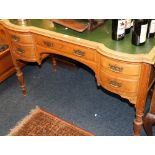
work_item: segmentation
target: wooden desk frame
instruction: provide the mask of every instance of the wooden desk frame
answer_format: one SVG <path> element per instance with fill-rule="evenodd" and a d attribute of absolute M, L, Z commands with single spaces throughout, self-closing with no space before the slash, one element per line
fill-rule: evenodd
<path fill-rule="evenodd" d="M 154 80 L 154 69 L 152 66 L 155 62 L 155 47 L 147 54 L 125 54 L 118 51 L 114 51 L 106 47 L 102 44 L 74 37 L 69 36 L 35 27 L 29 26 L 30 27 L 23 26 L 19 26 L 12 24 L 7 20 L 2 20 L 4 21 L 0 21 L 0 24 L 4 26 L 9 39 L 12 58 L 17 74 L 16 74 L 19 81 L 20 86 L 24 96 L 26 96 L 26 88 L 24 83 L 23 74 L 19 66 L 19 59 L 28 62 L 36 62 L 41 65 L 43 59 L 50 54 L 56 54 L 64 56 L 73 59 L 82 63 L 86 65 L 94 71 L 97 82 L 97 84 L 112 92 L 116 93 L 122 97 L 128 99 L 131 103 L 135 105 L 135 114 L 136 114 L 134 122 L 134 135 L 139 135 L 141 127 L 143 122 L 142 119 L 146 100 L 148 91 L 152 84 Z M 116 80 L 108 80 L 111 77 Z M 132 84 L 132 86 L 129 85 L 128 82 Z M 103 63 L 107 61 L 107 64 Z M 125 66 L 122 71 L 122 69 L 125 64 Z M 107 72 L 107 75 L 104 73 Z M 134 82 L 136 85 L 135 87 Z"/>

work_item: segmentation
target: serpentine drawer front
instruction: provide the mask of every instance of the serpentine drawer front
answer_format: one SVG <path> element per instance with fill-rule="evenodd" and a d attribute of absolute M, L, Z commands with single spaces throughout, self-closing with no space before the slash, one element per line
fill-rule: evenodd
<path fill-rule="evenodd" d="M 106 69 L 111 72 L 116 73 L 116 76 L 120 74 L 128 75 L 132 75 L 135 76 L 140 74 L 141 69 L 141 65 L 138 63 L 130 63 L 122 61 L 117 60 L 110 58 L 109 58 L 102 56 L 101 59 L 101 66 L 105 69 Z"/>
<path fill-rule="evenodd" d="M 27 33 L 24 33 L 20 32 L 22 33 L 18 32 L 20 33 L 12 31 L 9 30 L 8 33 L 9 31 L 9 35 L 12 43 L 19 43 L 28 44 L 32 44 L 33 43 L 33 39 L 31 34 Z"/>
<path fill-rule="evenodd" d="M 105 56 L 101 56 L 101 60 L 100 75 L 101 85 L 105 88 L 110 91 L 118 94 L 122 96 L 123 97 L 130 98 L 132 95 L 132 97 L 136 97 L 138 89 L 138 86 L 141 69 L 141 65 L 138 63 L 131 63 L 123 61 L 113 59 Z"/>
<path fill-rule="evenodd" d="M 43 36 L 35 35 L 34 35 L 36 43 L 41 46 L 45 48 L 51 49 L 55 49 L 71 55 L 77 57 L 95 62 L 96 61 L 95 56 L 96 51 L 95 51 L 92 49 L 85 47 L 81 47 L 83 46 L 73 44 L 59 40 L 52 38 L 48 38 Z"/>
<path fill-rule="evenodd" d="M 112 92 L 119 94 L 119 95 L 126 94 L 126 96 L 129 96 L 136 95 L 138 84 L 138 78 L 133 77 L 128 78 L 121 76 L 115 76 L 115 74 L 107 74 L 109 73 L 105 70 L 101 70 L 100 73 L 101 83 L 103 87 Z"/>
<path fill-rule="evenodd" d="M 34 46 L 24 46 L 19 44 L 15 44 L 11 47 L 13 48 L 13 53 L 22 59 L 22 58 L 26 58 L 30 60 L 32 59 L 33 61 L 36 57 L 35 53 L 35 49 Z"/>

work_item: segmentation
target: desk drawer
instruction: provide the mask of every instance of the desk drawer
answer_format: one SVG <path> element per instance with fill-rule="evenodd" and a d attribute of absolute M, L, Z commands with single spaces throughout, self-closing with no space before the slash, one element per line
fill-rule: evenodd
<path fill-rule="evenodd" d="M 13 53 L 16 54 L 22 58 L 20 59 L 24 58 L 31 59 L 35 59 L 36 57 L 35 52 L 35 48 L 32 46 L 24 46 L 17 44 L 13 46 Z"/>
<path fill-rule="evenodd" d="M 118 77 L 110 74 L 110 75 L 105 72 L 107 71 L 102 71 L 101 69 L 100 73 L 101 83 L 103 86 L 104 87 L 109 90 L 116 93 L 120 92 L 133 93 L 137 92 L 138 80 L 137 78 L 131 77 L 130 78 Z"/>
<path fill-rule="evenodd" d="M 9 36 L 12 43 L 17 43 L 32 44 L 33 42 L 33 38 L 31 34 L 29 33 L 22 33 L 11 31 L 9 29 L 8 33 L 9 31 Z"/>
<path fill-rule="evenodd" d="M 102 56 L 101 59 L 101 66 L 105 69 L 109 70 L 111 72 L 119 74 L 134 75 L 139 75 L 141 67 L 140 68 L 140 64 L 136 63 L 130 63 L 117 60 L 110 58 L 109 58 Z"/>
<path fill-rule="evenodd" d="M 51 38 L 42 36 L 34 35 L 35 37 L 35 41 L 36 39 L 37 44 L 43 47 L 50 49 L 55 49 L 63 52 L 74 56 L 78 58 L 81 58 L 86 59 L 92 61 L 96 62 L 95 61 L 95 53 L 97 52 L 92 49 L 78 45 L 73 44 L 68 42 L 63 41 Z"/>
<path fill-rule="evenodd" d="M 62 47 L 62 43 L 59 41 L 55 39 L 43 36 L 35 35 L 34 35 L 36 43 L 41 46 L 49 49 L 55 49 L 60 50 Z"/>
<path fill-rule="evenodd" d="M 80 58 L 88 60 L 94 62 L 96 62 L 96 51 L 92 49 L 78 45 L 76 45 L 68 43 L 65 42 L 63 45 L 65 50 L 63 51 L 65 52 L 72 55 L 77 57 Z"/>

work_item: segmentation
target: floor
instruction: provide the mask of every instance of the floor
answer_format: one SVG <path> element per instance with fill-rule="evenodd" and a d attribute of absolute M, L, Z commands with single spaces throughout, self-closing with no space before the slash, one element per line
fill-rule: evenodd
<path fill-rule="evenodd" d="M 23 69 L 24 77 L 28 95 L 25 98 L 21 93 L 17 79 L 15 75 L 12 76 L 0 85 L 0 135 L 6 135 L 10 129 L 14 127 L 16 123 L 29 113 L 29 111 L 37 106 L 41 107 L 47 111 L 52 113 L 93 133 L 98 136 L 128 136 L 133 135 L 133 122 L 135 114 L 133 106 L 126 100 L 99 87 L 97 87 L 95 78 L 93 72 L 88 68 L 83 66 L 75 69 L 71 69 L 65 68 L 58 66 L 55 73 L 51 68 L 51 64 L 46 60 L 40 68 L 37 64 L 30 64 Z M 147 105 L 146 110 L 150 102 L 150 95 L 147 100 Z M 146 135 L 142 128 L 141 135 Z"/>

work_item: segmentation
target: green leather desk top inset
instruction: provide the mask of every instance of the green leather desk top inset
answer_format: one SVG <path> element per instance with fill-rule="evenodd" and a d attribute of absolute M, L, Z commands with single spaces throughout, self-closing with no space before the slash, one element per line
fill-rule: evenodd
<path fill-rule="evenodd" d="M 149 53 L 151 49 L 155 46 L 155 37 L 150 39 L 147 39 L 147 41 L 144 45 L 140 46 L 136 46 L 131 44 L 131 31 L 129 35 L 128 33 L 123 40 L 119 41 L 112 40 L 111 36 L 112 34 L 111 29 L 111 20 L 109 20 L 102 26 L 91 32 L 87 30 L 81 33 L 70 29 L 64 29 L 66 28 L 62 26 L 57 24 L 53 24 L 55 25 L 54 29 L 52 28 L 47 27 L 44 23 L 46 19 L 31 19 L 29 25 L 30 26 L 32 26 L 53 31 L 71 36 L 72 36 L 95 42 L 102 43 L 107 47 L 113 50 L 118 51 L 123 53 L 136 54 L 141 54 L 141 53 L 145 54 Z M 17 21 L 15 20 L 10 20 L 11 23 L 16 24 L 17 24 Z"/>

